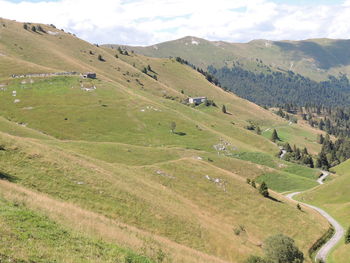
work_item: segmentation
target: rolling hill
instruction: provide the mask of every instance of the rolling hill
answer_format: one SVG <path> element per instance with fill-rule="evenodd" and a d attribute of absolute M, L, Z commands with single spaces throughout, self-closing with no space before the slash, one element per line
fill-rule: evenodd
<path fill-rule="evenodd" d="M 342 73 L 346 74 L 350 73 L 349 48 L 350 40 L 336 39 L 313 39 L 298 41 L 282 41 L 256 40 L 246 43 L 232 43 L 220 41 L 211 41 L 191 36 L 146 47 L 133 47 L 121 46 L 147 56 L 160 57 L 175 57 L 179 56 L 204 69 L 211 65 L 217 68 L 228 66 L 237 65 L 249 70 L 257 72 L 267 72 L 267 67 L 274 71 L 292 71 L 315 80 L 326 80 L 328 75 L 338 75 Z M 120 45 L 115 45 L 109 44 L 108 47 L 116 48 Z"/>
<path fill-rule="evenodd" d="M 230 90 L 241 97 L 263 106 L 275 106 L 290 103 L 300 106 L 304 106 L 308 104 L 323 105 L 328 107 L 347 106 L 350 102 L 350 83 L 347 75 L 350 69 L 348 60 L 349 48 L 349 40 L 314 39 L 301 41 L 279 41 L 257 40 L 246 43 L 213 42 L 193 37 L 187 37 L 176 40 L 162 43 L 147 47 L 129 47 L 114 45 L 104 45 L 114 49 L 123 49 L 154 57 L 175 57 L 180 58 L 199 71 L 208 71 L 216 79 L 225 90 Z"/>
<path fill-rule="evenodd" d="M 262 242 L 270 235 L 282 233 L 292 237 L 307 257 L 308 250 L 329 228 L 328 222 L 312 210 L 299 211 L 294 204 L 283 196 L 282 192 L 305 190 L 316 185 L 318 170 L 278 159 L 279 146 L 270 141 L 271 129 L 277 129 L 282 141 L 308 148 L 311 154 L 319 153 L 320 145 L 316 143 L 317 134 L 322 133 L 304 124 L 292 124 L 269 111 L 220 88 L 207 81 L 203 75 L 174 59 L 149 57 L 133 53 L 121 55 L 114 49 L 92 45 L 70 34 L 47 25 L 27 24 L 1 19 L 0 24 L 0 180 L 0 220 L 2 240 L 11 246 L 0 246 L 0 259 L 16 262 L 44 262 L 61 260 L 69 262 L 243 262 L 251 254 L 262 255 Z M 263 178 L 271 188 L 271 198 L 265 198 L 254 188 L 245 182 L 247 178 L 258 180 Z M 189 96 L 205 96 L 217 105 L 189 105 L 184 102 Z M 253 122 L 263 130 L 262 136 L 245 128 Z M 82 78 L 79 73 L 96 72 L 97 79 Z M 226 105 L 227 113 L 222 113 L 221 106 Z M 143 68 L 151 68 L 146 75 Z"/>

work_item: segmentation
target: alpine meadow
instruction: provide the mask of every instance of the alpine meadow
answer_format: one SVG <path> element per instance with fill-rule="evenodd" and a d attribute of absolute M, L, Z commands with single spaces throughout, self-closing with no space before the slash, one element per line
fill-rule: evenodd
<path fill-rule="evenodd" d="M 191 36 L 147 46 L 128 45 L 104 40 L 102 44 L 93 44 L 53 24 L 37 23 L 34 19 L 26 23 L 0 17 L 0 262 L 13 263 L 83 262 L 140 263 L 350 263 L 350 106 L 350 40 L 321 38 L 298 41 L 253 40 L 249 42 L 213 41 Z M 0 0 L 0 9 L 7 4 Z"/>

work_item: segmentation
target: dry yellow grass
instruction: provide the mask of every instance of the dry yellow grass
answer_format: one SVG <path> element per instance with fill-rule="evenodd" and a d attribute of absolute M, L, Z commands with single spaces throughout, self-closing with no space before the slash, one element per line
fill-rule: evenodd
<path fill-rule="evenodd" d="M 203 76 L 190 68 L 168 59 L 152 59 L 134 54 L 116 58 L 114 51 L 97 47 L 44 25 L 45 30 L 54 30 L 58 35 L 40 34 L 24 31 L 21 24 L 6 20 L 6 28 L 1 28 L 0 51 L 6 54 L 5 58 L 0 57 L 0 64 L 9 62 L 12 66 L 1 72 L 2 81 L 11 81 L 7 76 L 13 73 L 65 71 L 93 71 L 97 73 L 100 89 L 95 93 L 78 96 L 82 111 L 86 112 L 94 99 L 112 97 L 103 117 L 107 122 L 98 123 L 102 115 L 81 115 L 91 122 L 78 121 L 64 127 L 50 114 L 29 115 L 28 121 L 37 131 L 1 120 L 0 142 L 4 144 L 6 149 L 2 154 L 4 171 L 15 178 L 16 184 L 0 181 L 1 192 L 7 199 L 22 202 L 31 209 L 40 210 L 54 220 L 77 231 L 102 238 L 140 251 L 145 245 L 163 248 L 174 262 L 243 262 L 249 254 L 261 254 L 261 244 L 268 235 L 282 232 L 293 237 L 304 252 L 322 235 L 328 225 L 319 215 L 309 210 L 302 214 L 289 202 L 276 192 L 272 195 L 283 202 L 277 202 L 264 198 L 253 188 L 245 183 L 247 177 L 256 176 L 273 169 L 266 166 L 224 157 L 217 164 L 197 159 L 198 155 L 211 157 L 216 154 L 212 145 L 224 141 L 236 147 L 241 151 L 256 152 L 270 156 L 278 151 L 278 147 L 268 139 L 246 130 L 245 125 L 251 120 L 266 126 L 287 125 L 285 121 L 266 110 L 210 84 Z M 181 137 L 169 132 L 168 128 L 160 129 L 156 115 L 149 117 L 140 116 L 140 106 L 151 105 L 162 110 L 164 122 L 177 121 L 180 128 L 191 134 Z M 130 154 L 130 160 L 118 161 L 118 157 L 106 158 L 103 151 L 110 147 L 110 155 L 116 154 L 113 149 L 129 147 L 125 139 L 135 143 L 129 149 L 148 155 L 147 165 L 140 165 L 140 160 Z M 204 95 L 218 103 L 219 107 L 189 107 L 178 102 L 190 95 Z M 107 127 L 112 122 L 115 129 L 122 125 L 137 126 L 138 131 L 118 138 L 123 131 L 97 129 Z M 158 74 L 158 81 L 140 72 L 141 68 L 149 63 Z M 77 140 L 60 140 L 40 134 L 45 129 L 58 137 L 67 133 Z M 57 106 L 57 115 L 61 122 L 66 113 L 64 102 L 52 100 Z M 161 150 L 172 153 L 164 160 L 152 158 L 152 153 Z M 25 114 L 13 106 L 13 111 L 5 112 L 11 117 L 20 119 Z M 206 176 L 225 181 L 228 187 L 226 192 Z M 309 143 L 303 136 L 296 134 L 291 142 Z M 233 230 L 241 225 L 245 228 L 241 235 L 236 235 Z M 223 103 L 232 115 L 222 113 L 219 108 Z M 91 129 L 95 131 L 95 137 L 82 137 Z M 97 60 L 98 53 L 106 59 L 105 63 Z M 132 141 L 133 136 L 139 136 L 138 144 Z M 303 126 L 297 126 L 296 131 L 303 131 Z M 68 100 L 71 93 L 67 92 L 64 99 Z M 175 100 L 163 98 L 164 93 Z M 152 143 L 144 143 L 150 138 Z M 78 100 L 71 104 L 77 105 Z"/>
<path fill-rule="evenodd" d="M 83 209 L 73 204 L 56 200 L 46 195 L 35 192 L 9 182 L 0 180 L 1 196 L 7 199 L 24 205 L 34 210 L 38 210 L 48 215 L 51 219 L 82 233 L 95 236 L 105 240 L 115 242 L 124 247 L 132 247 L 137 251 L 141 252 L 142 248 L 153 244 L 155 248 L 161 248 L 165 250 L 175 262 L 194 262 L 192 263 L 206 262 L 221 263 L 228 262 L 220 259 L 181 245 L 159 236 L 141 230 L 129 225 L 110 219 L 98 214 Z"/>

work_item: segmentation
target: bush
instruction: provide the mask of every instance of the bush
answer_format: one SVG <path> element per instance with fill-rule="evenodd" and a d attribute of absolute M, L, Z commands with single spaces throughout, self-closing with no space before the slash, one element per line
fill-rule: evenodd
<path fill-rule="evenodd" d="M 46 32 L 40 25 L 37 27 L 39 29 L 37 30 L 43 33 L 47 33 Z"/>
<path fill-rule="evenodd" d="M 98 60 L 104 62 L 105 62 L 105 59 L 101 56 L 103 55 L 98 55 Z"/>
<path fill-rule="evenodd" d="M 257 256 L 251 256 L 244 262 L 247 263 L 271 263 L 262 258 Z"/>
<path fill-rule="evenodd" d="M 268 237 L 264 243 L 264 249 L 267 259 L 273 262 L 279 262 L 302 263 L 304 260 L 304 256 L 302 252 L 297 248 L 293 239 L 281 234 Z"/>

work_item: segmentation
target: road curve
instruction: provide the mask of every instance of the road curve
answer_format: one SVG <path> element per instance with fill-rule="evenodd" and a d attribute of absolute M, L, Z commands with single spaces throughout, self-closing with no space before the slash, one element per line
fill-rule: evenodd
<path fill-rule="evenodd" d="M 316 255 L 315 257 L 315 261 L 320 260 L 324 262 L 326 262 L 327 257 L 333 247 L 335 247 L 338 243 L 343 237 L 345 232 L 344 228 L 331 216 L 328 213 L 321 209 L 315 206 L 300 202 L 299 203 L 301 204 L 315 210 L 320 213 L 323 217 L 327 219 L 329 222 L 334 228 L 335 232 L 331 239 L 329 239 L 327 243 L 323 245 Z M 330 174 L 328 172 L 322 171 L 323 175 L 316 181 L 320 184 L 323 184 L 323 180 Z M 301 193 L 302 192 L 294 192 L 296 193 L 291 193 L 286 195 L 287 198 L 294 201 L 293 197 Z"/>
<path fill-rule="evenodd" d="M 325 178 L 329 176 L 329 172 L 325 171 L 322 171 L 322 175 L 318 178 L 317 182 L 320 184 L 324 184 L 324 180 L 327 179 Z"/>

